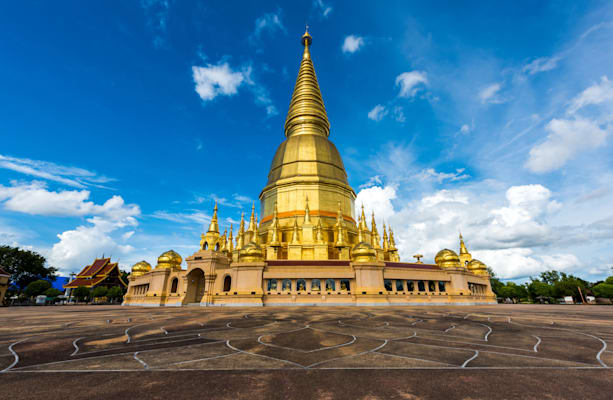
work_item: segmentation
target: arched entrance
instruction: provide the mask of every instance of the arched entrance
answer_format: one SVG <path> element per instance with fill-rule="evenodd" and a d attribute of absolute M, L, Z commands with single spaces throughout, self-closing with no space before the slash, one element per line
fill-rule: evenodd
<path fill-rule="evenodd" d="M 223 290 L 225 292 L 229 292 L 231 288 L 231 278 L 230 276 L 226 276 L 224 279 L 224 283 Z"/>
<path fill-rule="evenodd" d="M 205 293 L 205 285 L 204 272 L 200 269 L 196 268 L 190 272 L 187 276 L 187 289 L 185 299 L 185 304 L 194 303 L 200 303 Z"/>

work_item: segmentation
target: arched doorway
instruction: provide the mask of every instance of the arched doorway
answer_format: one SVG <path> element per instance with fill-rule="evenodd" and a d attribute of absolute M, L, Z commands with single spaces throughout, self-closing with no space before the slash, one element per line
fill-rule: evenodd
<path fill-rule="evenodd" d="M 204 272 L 200 269 L 196 268 L 190 272 L 187 276 L 187 287 L 185 299 L 185 303 L 200 303 L 205 293 L 205 285 Z"/>
<path fill-rule="evenodd" d="M 178 284 L 178 278 L 174 278 L 172 281 L 171 286 L 171 293 L 175 293 L 177 292 Z"/>
<path fill-rule="evenodd" d="M 223 291 L 225 292 L 229 292 L 231 288 L 231 277 L 229 276 L 225 276 L 223 286 Z"/>

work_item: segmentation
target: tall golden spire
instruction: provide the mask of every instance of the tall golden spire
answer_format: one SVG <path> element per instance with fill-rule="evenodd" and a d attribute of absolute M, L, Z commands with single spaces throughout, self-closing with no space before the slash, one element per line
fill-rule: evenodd
<path fill-rule="evenodd" d="M 385 223 L 383 223 L 383 242 L 382 246 L 383 250 L 387 252 L 389 249 L 389 243 L 387 234 L 386 227 Z"/>
<path fill-rule="evenodd" d="M 250 218 L 249 225 L 247 229 L 248 232 L 253 232 L 255 228 L 255 203 L 253 203 L 252 206 L 252 210 Z"/>
<path fill-rule="evenodd" d="M 310 46 L 312 42 L 312 38 L 307 30 L 302 37 L 301 42 L 304 47 L 303 55 L 298 75 L 286 120 L 285 127 L 285 135 L 288 137 L 295 134 L 317 134 L 329 137 L 330 124 L 326 112 L 323 100 L 314 69 L 310 54 Z"/>
<path fill-rule="evenodd" d="M 213 217 L 212 217 L 208 231 L 208 232 L 212 232 L 219 233 L 218 219 L 217 214 L 218 209 L 217 204 L 217 202 L 215 202 L 214 211 Z"/>
<path fill-rule="evenodd" d="M 376 225 L 374 210 L 372 212 L 372 217 L 371 228 L 372 226 L 371 233 L 371 245 L 376 249 L 380 249 L 380 238 Z"/>
<path fill-rule="evenodd" d="M 228 239 L 228 250 L 230 253 L 234 250 L 233 235 L 233 226 L 231 223 Z"/>

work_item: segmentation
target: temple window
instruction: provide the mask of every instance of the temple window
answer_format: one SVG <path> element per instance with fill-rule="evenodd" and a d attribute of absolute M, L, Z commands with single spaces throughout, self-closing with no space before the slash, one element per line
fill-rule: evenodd
<path fill-rule="evenodd" d="M 445 282 L 443 281 L 439 281 L 438 283 L 438 287 L 440 292 L 444 292 L 446 291 L 445 288 Z"/>
<path fill-rule="evenodd" d="M 208 248 L 208 244 L 209 243 L 205 242 L 203 248 L 203 250 L 207 250 Z"/>
<path fill-rule="evenodd" d="M 171 293 L 175 293 L 177 292 L 178 280 L 179 279 L 175 278 L 172 280 L 171 287 Z"/>
<path fill-rule="evenodd" d="M 287 279 L 284 279 L 282 282 L 282 291 L 291 291 L 291 280 Z"/>
<path fill-rule="evenodd" d="M 434 281 L 428 281 L 428 290 L 431 292 L 435 292 L 436 290 L 436 286 Z"/>
<path fill-rule="evenodd" d="M 320 291 L 321 289 L 321 283 L 319 279 L 313 279 L 311 282 L 311 290 L 314 291 Z"/>
<path fill-rule="evenodd" d="M 332 279 L 327 279 L 326 282 L 326 290 L 328 291 L 332 291 L 336 290 L 336 288 L 335 281 Z"/>
<path fill-rule="evenodd" d="M 418 289 L 420 292 L 424 292 L 426 290 L 425 287 L 425 282 L 423 281 L 418 281 Z"/>
<path fill-rule="evenodd" d="M 403 282 L 402 280 L 397 280 L 395 281 L 396 285 L 396 291 L 398 292 L 402 292 L 404 291 L 404 287 Z"/>
<path fill-rule="evenodd" d="M 415 286 L 413 281 L 407 281 L 407 290 L 411 292 L 413 292 L 415 290 Z"/>
<path fill-rule="evenodd" d="M 267 289 L 268 291 L 272 291 L 277 290 L 277 280 L 275 279 L 270 279 L 269 281 L 268 279 Z"/>
<path fill-rule="evenodd" d="M 347 279 L 341 279 L 340 282 L 340 289 L 343 291 L 349 291 L 350 289 L 350 281 Z"/>
<path fill-rule="evenodd" d="M 219 244 L 218 242 L 215 246 L 215 251 L 219 251 Z"/>
<path fill-rule="evenodd" d="M 297 290 L 298 291 L 306 291 L 306 281 L 303 279 L 298 279 L 296 284 Z"/>
<path fill-rule="evenodd" d="M 386 280 L 388 279 L 384 280 L 384 286 L 386 291 L 393 291 L 392 282 L 391 280 Z"/>
<path fill-rule="evenodd" d="M 226 292 L 230 291 L 231 287 L 231 278 L 230 276 L 226 276 L 224 279 L 224 284 L 223 291 Z"/>

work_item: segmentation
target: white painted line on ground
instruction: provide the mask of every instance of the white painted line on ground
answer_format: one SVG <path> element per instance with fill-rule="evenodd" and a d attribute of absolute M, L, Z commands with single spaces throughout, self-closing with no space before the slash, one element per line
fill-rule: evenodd
<path fill-rule="evenodd" d="M 465 368 L 468 364 L 470 362 L 476 358 L 479 354 L 479 350 L 475 350 L 475 354 L 464 362 L 461 366 L 461 368 Z"/>
<path fill-rule="evenodd" d="M 235 347 L 230 344 L 230 340 L 226 340 L 226 346 L 227 346 L 233 350 L 243 353 L 251 355 L 265 358 L 283 362 L 291 364 L 296 366 L 302 369 L 306 368 L 300 364 L 290 361 L 276 358 L 269 356 L 259 354 L 241 350 Z"/>
<path fill-rule="evenodd" d="M 168 331 L 166 330 L 162 327 L 159 329 L 166 335 L 168 335 Z"/>
<path fill-rule="evenodd" d="M 149 368 L 149 366 L 143 360 L 138 357 L 139 352 L 135 352 L 133 355 L 133 358 L 137 361 L 143 365 L 144 369 L 148 370 Z"/>
<path fill-rule="evenodd" d="M 445 333 L 455 328 L 457 326 L 453 325 L 452 326 L 448 328 L 444 331 Z"/>
<path fill-rule="evenodd" d="M 533 348 L 534 352 L 538 352 L 538 347 L 541 342 L 541 338 L 535 335 L 531 335 L 537 339 L 537 343 L 535 344 Z"/>
<path fill-rule="evenodd" d="M 488 327 L 488 332 L 485 334 L 484 341 L 488 341 L 488 337 L 492 332 L 493 331 L 491 327 L 485 324 L 479 323 L 481 325 L 486 327 L 487 329 Z"/>
<path fill-rule="evenodd" d="M 75 349 L 71 355 L 69 356 L 73 356 L 77 354 L 79 350 L 77 343 L 80 340 L 84 338 L 82 337 L 78 337 L 80 338 L 76 338 L 72 343 L 72 344 Z"/>
<path fill-rule="evenodd" d="M 25 339 L 20 340 L 11 344 L 8 348 L 9 352 L 14 356 L 14 361 L 9 366 L 4 369 L 0 371 L 0 373 L 3 373 L 8 371 L 16 365 L 19 361 L 19 357 L 17 353 L 13 350 L 13 346 L 14 346 L 27 340 L 29 338 L 25 338 Z"/>
<path fill-rule="evenodd" d="M 442 362 L 431 360 L 417 358 L 394 354 L 381 352 L 377 351 L 373 351 L 373 353 L 389 356 L 394 357 L 406 359 L 410 360 L 414 360 L 427 362 L 441 364 L 450 366 L 454 366 L 453 364 Z"/>
<path fill-rule="evenodd" d="M 170 364 L 171 365 L 179 365 L 196 362 L 209 360 L 214 359 L 222 358 L 238 354 L 241 352 L 233 352 L 233 353 L 215 356 L 198 359 L 186 361 L 183 361 Z"/>
<path fill-rule="evenodd" d="M 315 366 L 323 364 L 331 361 L 335 361 L 341 359 L 354 357 L 362 355 L 373 352 L 376 352 L 382 348 L 387 345 L 388 341 L 389 340 L 385 339 L 383 344 L 373 349 L 355 354 L 351 355 L 343 356 L 330 359 L 314 363 L 307 366 L 305 368 L 309 369 Z"/>

